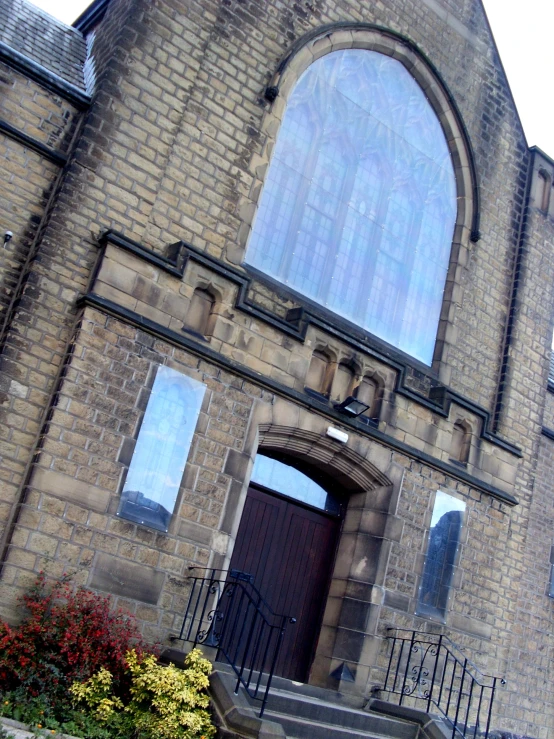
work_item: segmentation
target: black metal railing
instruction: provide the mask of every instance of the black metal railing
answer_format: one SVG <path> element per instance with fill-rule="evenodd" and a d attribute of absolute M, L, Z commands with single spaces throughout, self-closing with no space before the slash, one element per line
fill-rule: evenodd
<path fill-rule="evenodd" d="M 457 734 L 467 739 L 487 738 L 489 734 L 494 699 L 497 686 L 506 684 L 504 679 L 485 675 L 465 657 L 458 647 L 446 636 L 402 629 L 391 628 L 389 637 L 391 648 L 383 691 L 400 696 L 399 705 L 406 703 L 409 698 L 425 702 L 427 712 L 437 709 L 447 723 L 453 739 Z"/>
<path fill-rule="evenodd" d="M 189 578 L 191 585 L 187 606 L 179 635 L 170 637 L 172 641 L 179 640 L 191 642 L 195 645 L 202 644 L 217 649 L 216 660 L 223 656 L 233 670 L 237 678 L 235 693 L 243 686 L 252 699 L 261 700 L 260 718 L 264 712 L 270 687 L 278 660 L 287 624 L 296 624 L 296 619 L 289 616 L 274 613 L 254 585 L 252 575 L 236 570 L 229 571 L 213 569 L 201 571 L 208 574 L 201 576 L 193 575 Z"/>

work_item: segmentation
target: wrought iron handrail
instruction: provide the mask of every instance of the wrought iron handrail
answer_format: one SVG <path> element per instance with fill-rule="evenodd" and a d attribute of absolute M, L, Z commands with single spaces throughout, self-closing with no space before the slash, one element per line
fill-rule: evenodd
<path fill-rule="evenodd" d="M 207 576 L 189 576 L 192 584 L 186 609 L 179 635 L 170 637 L 171 641 L 185 641 L 217 648 L 216 659 L 222 654 L 233 670 L 237 678 L 235 693 L 243 686 L 252 699 L 261 700 L 260 718 L 264 712 L 287 624 L 296 624 L 296 619 L 273 611 L 255 586 L 253 575 L 237 570 L 206 569 Z"/>
<path fill-rule="evenodd" d="M 383 691 L 400 696 L 399 705 L 408 697 L 425 702 L 428 713 L 434 705 L 450 727 L 452 739 L 458 734 L 466 739 L 480 737 L 486 739 L 489 735 L 494 698 L 497 686 L 505 684 L 505 679 L 483 674 L 447 636 L 397 628 L 388 628 L 391 648 Z"/>

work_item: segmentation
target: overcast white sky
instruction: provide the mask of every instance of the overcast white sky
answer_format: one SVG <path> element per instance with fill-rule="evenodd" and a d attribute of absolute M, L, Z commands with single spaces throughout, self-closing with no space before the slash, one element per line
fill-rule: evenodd
<path fill-rule="evenodd" d="M 526 0 L 523 6 L 516 0 L 483 0 L 520 115 L 529 145 L 537 145 L 554 159 L 554 96 L 550 87 L 553 65 L 551 51 L 552 43 L 551 39 L 554 22 L 554 3 L 550 0 Z M 71 23 L 89 4 L 89 0 L 33 0 L 36 4 L 67 23 Z"/>

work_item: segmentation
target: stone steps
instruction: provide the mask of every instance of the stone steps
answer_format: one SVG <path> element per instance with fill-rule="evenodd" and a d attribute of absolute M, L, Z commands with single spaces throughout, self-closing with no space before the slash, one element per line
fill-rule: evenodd
<path fill-rule="evenodd" d="M 357 728 L 348 728 L 326 723 L 279 714 L 270 711 L 266 711 L 265 715 L 268 720 L 279 723 L 283 727 L 287 739 L 354 739 L 359 736 L 365 739 L 389 739 L 390 734 L 378 734 L 372 731 L 368 731 Z M 411 734 L 412 738 L 416 735 Z"/>
<path fill-rule="evenodd" d="M 413 723 L 379 715 L 329 700 L 325 700 L 298 692 L 290 692 L 272 688 L 264 715 L 264 719 L 281 724 L 288 739 L 311 739 L 315 737 L 323 739 L 353 739 L 358 736 L 373 739 L 385 737 L 389 739 L 417 739 L 418 727 Z"/>
<path fill-rule="evenodd" d="M 451 730 L 447 731 L 438 718 L 421 711 L 373 699 L 370 710 L 362 707 L 365 702 L 363 698 L 309 685 L 300 684 L 281 678 L 274 678 L 263 716 L 259 717 L 261 701 L 251 699 L 241 687 L 235 695 L 236 679 L 227 665 L 216 664 L 216 672 L 212 675 L 211 692 L 220 720 L 221 736 L 230 739 L 237 737 L 246 737 L 270 739 L 382 739 L 451 739 Z"/>

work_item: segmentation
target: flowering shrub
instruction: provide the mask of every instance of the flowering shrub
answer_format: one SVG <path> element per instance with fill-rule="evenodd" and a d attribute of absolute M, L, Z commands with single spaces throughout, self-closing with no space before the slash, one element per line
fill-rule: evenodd
<path fill-rule="evenodd" d="M 104 722 L 111 718 L 114 711 L 123 709 L 123 703 L 119 697 L 112 695 L 112 674 L 102 666 L 98 672 L 83 683 L 74 683 L 69 689 L 71 693 L 77 701 L 85 702 L 90 710 L 92 709 L 93 714 L 99 721 Z"/>
<path fill-rule="evenodd" d="M 31 590 L 21 599 L 28 615 L 17 628 L 0 622 L 0 691 L 4 692 L 24 688 L 30 696 L 40 696 L 48 701 L 56 698 L 65 699 L 68 686 L 77 680 L 86 680 L 102 667 L 109 671 L 117 691 L 124 694 L 128 688 L 126 654 L 133 646 L 139 656 L 145 651 L 134 619 L 121 611 L 110 611 L 110 599 L 81 588 L 74 592 L 66 580 L 49 587 L 42 574 Z"/>
<path fill-rule="evenodd" d="M 216 733 L 207 710 L 209 701 L 206 691 L 211 664 L 196 649 L 187 656 L 184 670 L 158 665 L 156 655 L 146 651 L 134 619 L 121 611 L 111 611 L 109 599 L 81 588 L 74 592 L 66 580 L 49 587 L 42 574 L 29 593 L 21 599 L 28 614 L 19 626 L 13 627 L 0 622 L 0 714 L 29 724 L 32 728 L 51 733 L 61 732 L 88 739 L 210 739 Z M 69 705 L 68 696 L 73 696 L 75 705 Z"/>
<path fill-rule="evenodd" d="M 209 700 L 206 690 L 209 684 L 210 661 L 204 659 L 199 649 L 194 649 L 186 657 L 184 670 L 158 664 L 154 655 L 137 655 L 136 650 L 130 650 L 126 657 L 131 678 L 130 699 L 125 707 L 120 699 L 111 692 L 112 685 L 110 673 L 103 668 L 85 682 L 72 684 L 70 691 L 76 700 L 85 704 L 97 719 L 111 728 L 114 734 L 125 734 L 125 727 L 132 727 L 132 732 L 140 739 L 208 739 L 216 733 L 207 710 Z"/>

